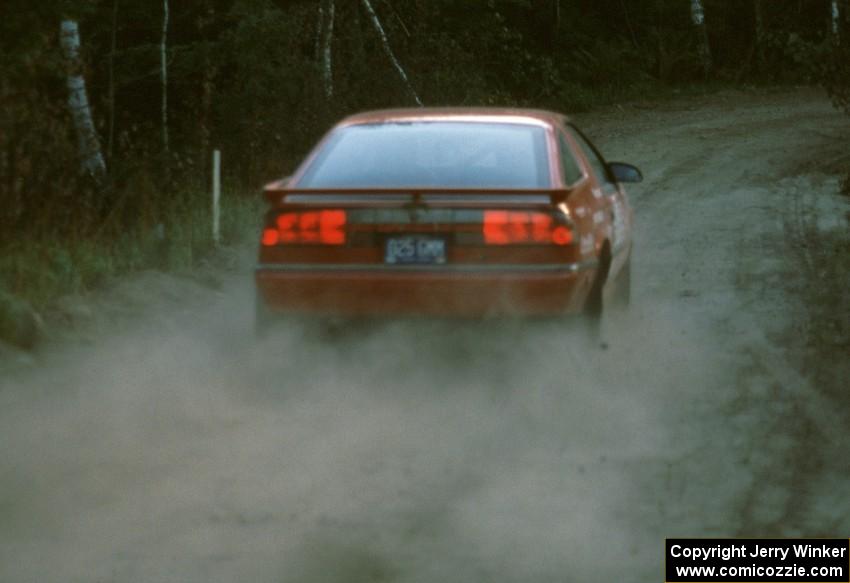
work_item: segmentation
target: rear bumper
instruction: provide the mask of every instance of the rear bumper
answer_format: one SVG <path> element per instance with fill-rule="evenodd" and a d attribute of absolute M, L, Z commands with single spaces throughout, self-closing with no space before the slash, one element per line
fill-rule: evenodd
<path fill-rule="evenodd" d="M 386 267 L 379 265 L 262 265 L 257 267 L 255 277 L 259 300 L 272 312 L 314 315 L 367 316 L 405 316 L 412 315 L 466 317 L 561 314 L 581 311 L 597 266 L 593 263 L 549 265 L 495 266 Z"/>

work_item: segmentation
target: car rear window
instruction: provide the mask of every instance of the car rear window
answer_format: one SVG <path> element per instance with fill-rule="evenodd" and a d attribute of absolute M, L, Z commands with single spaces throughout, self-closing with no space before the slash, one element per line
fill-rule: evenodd
<path fill-rule="evenodd" d="M 344 127 L 334 133 L 307 169 L 297 186 L 309 188 L 382 187 L 549 188 L 549 171 L 546 153 L 545 129 L 534 125 L 470 122 L 412 122 L 364 124 Z"/>

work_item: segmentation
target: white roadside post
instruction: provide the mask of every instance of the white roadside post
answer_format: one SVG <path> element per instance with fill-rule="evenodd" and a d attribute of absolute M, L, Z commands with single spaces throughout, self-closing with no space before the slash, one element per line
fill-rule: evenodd
<path fill-rule="evenodd" d="M 212 196 L 212 230 L 213 241 L 216 246 L 220 243 L 220 196 L 221 182 L 220 177 L 221 153 L 219 149 L 213 150 L 213 157 Z"/>

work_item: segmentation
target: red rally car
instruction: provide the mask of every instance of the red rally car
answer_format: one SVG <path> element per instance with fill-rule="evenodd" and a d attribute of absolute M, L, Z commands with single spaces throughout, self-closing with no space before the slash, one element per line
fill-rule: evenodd
<path fill-rule="evenodd" d="M 270 206 L 266 215 L 255 274 L 258 330 L 264 329 L 276 315 L 373 316 L 423 315 L 465 317 L 585 313 L 597 318 L 609 298 L 628 299 L 633 215 L 623 184 L 643 179 L 636 166 L 607 161 L 565 115 L 539 110 L 475 108 L 422 108 L 361 113 L 341 121 L 325 136 L 291 177 L 266 185 L 264 194 Z"/>

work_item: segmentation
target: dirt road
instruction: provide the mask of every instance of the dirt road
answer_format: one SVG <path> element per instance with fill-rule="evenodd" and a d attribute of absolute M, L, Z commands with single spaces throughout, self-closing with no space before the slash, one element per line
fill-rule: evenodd
<path fill-rule="evenodd" d="M 400 324 L 329 344 L 290 329 L 259 349 L 250 342 L 250 256 L 238 256 L 238 268 L 199 280 L 145 273 L 67 311 L 82 324 L 65 330 L 31 366 L 4 371 L 0 384 L 0 581 L 264 582 L 661 581 L 664 536 L 845 536 L 850 530 L 846 453 L 835 454 L 848 435 L 846 418 L 794 368 L 798 304 L 783 282 L 793 271 L 782 230 L 792 198 L 802 190 L 832 196 L 836 180 L 815 174 L 811 159 L 827 159 L 850 124 L 813 90 L 772 93 L 729 93 L 662 104 L 639 104 L 577 118 L 611 158 L 634 162 L 644 169 L 647 181 L 630 190 L 639 222 L 632 312 L 606 324 L 607 351 L 591 349 L 568 330 Z"/>

